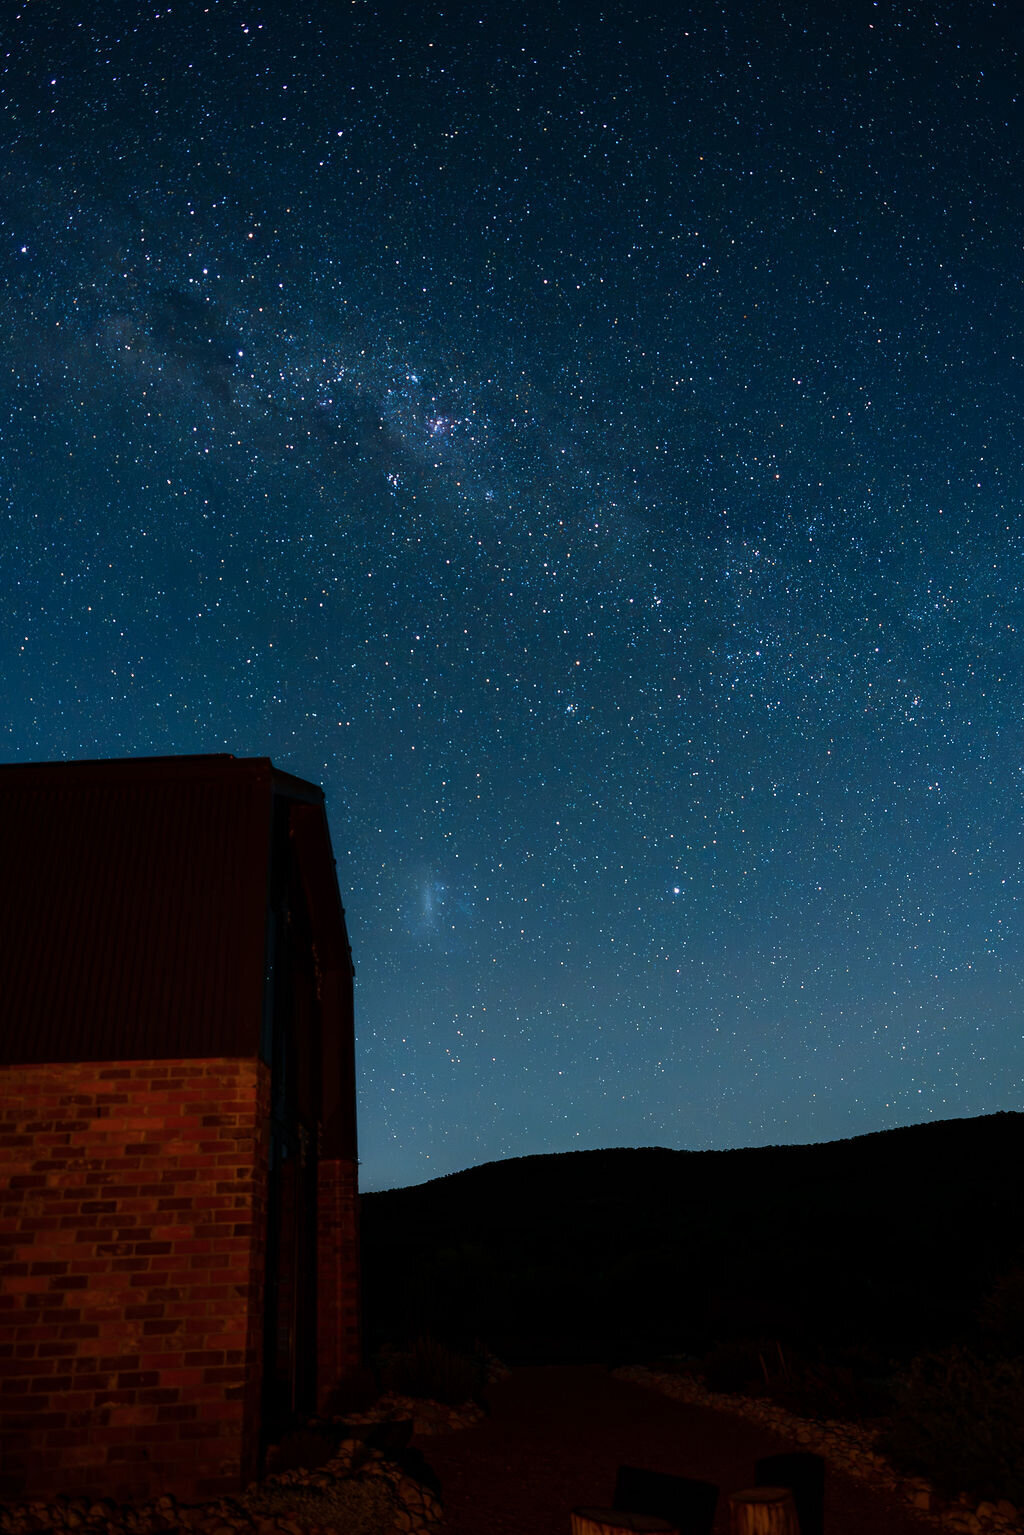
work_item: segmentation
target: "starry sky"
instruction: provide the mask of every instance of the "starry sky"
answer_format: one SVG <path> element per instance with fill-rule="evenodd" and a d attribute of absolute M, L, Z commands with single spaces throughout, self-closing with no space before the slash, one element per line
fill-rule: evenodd
<path fill-rule="evenodd" d="M 1024 1077 L 1024 756 L 1020 38 L 1013 6 L 984 0 L 617 3 L 187 3 L 33 1 L 7 8 L 1 32 L 0 757 L 7 762 L 200 752 L 259 756 L 324 786 L 355 964 L 363 1188 L 405 1185 L 499 1157 L 617 1145 L 713 1148 L 833 1139 L 902 1124 L 1021 1108 Z"/>

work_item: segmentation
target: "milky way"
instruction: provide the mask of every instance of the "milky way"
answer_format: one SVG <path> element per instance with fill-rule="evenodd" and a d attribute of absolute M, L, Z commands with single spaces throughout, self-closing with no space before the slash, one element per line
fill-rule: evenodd
<path fill-rule="evenodd" d="M 1020 1107 L 1024 1056 L 1022 538 L 1019 52 L 1007 9 L 986 4 L 659 7 L 339 5 L 27 6 L 4 26 L 0 409 L 2 748 L 7 761 L 215 751 L 262 756 L 324 786 L 356 962 L 363 1187 L 409 1183 L 495 1157 L 605 1145 L 721 1146 L 830 1139 L 909 1122 Z"/>

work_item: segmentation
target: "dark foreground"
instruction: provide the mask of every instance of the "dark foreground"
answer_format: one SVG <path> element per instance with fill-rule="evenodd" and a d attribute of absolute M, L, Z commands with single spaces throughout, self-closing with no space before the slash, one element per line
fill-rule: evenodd
<path fill-rule="evenodd" d="M 673 1401 L 657 1393 L 613 1378 L 601 1366 L 524 1366 L 488 1389 L 489 1418 L 477 1426 L 446 1436 L 421 1437 L 415 1441 L 440 1479 L 449 1535 L 566 1535 L 573 1505 L 610 1504 L 619 1463 L 716 1482 L 721 1489 L 715 1535 L 727 1535 L 727 1493 L 752 1484 L 756 1458 L 800 1446 L 766 1428 L 723 1413 Z M 931 1524 L 908 1510 L 891 1495 L 826 1468 L 825 1535 L 921 1535 Z"/>

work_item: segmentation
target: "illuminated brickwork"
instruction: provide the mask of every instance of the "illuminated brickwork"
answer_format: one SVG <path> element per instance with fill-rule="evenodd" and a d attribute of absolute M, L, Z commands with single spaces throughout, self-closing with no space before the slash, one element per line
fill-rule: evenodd
<path fill-rule="evenodd" d="M 258 1470 L 269 1082 L 267 1069 L 255 1060 L 213 1059 L 10 1066 L 0 1069 L 0 1435 L 4 1447 L 0 1496 L 10 1499 L 68 1490 L 128 1499 L 168 1491 L 190 1501 L 236 1490 Z"/>

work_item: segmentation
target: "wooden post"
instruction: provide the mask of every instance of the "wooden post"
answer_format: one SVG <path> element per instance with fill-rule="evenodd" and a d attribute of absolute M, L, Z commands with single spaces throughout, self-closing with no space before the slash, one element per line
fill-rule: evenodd
<path fill-rule="evenodd" d="M 571 1535 L 679 1535 L 679 1531 L 667 1520 L 654 1516 L 606 1507 L 579 1507 L 571 1510 Z"/>
<path fill-rule="evenodd" d="M 738 1491 L 728 1495 L 729 1517 L 729 1535 L 800 1535 L 794 1499 L 790 1489 L 779 1487 L 757 1487 Z"/>

